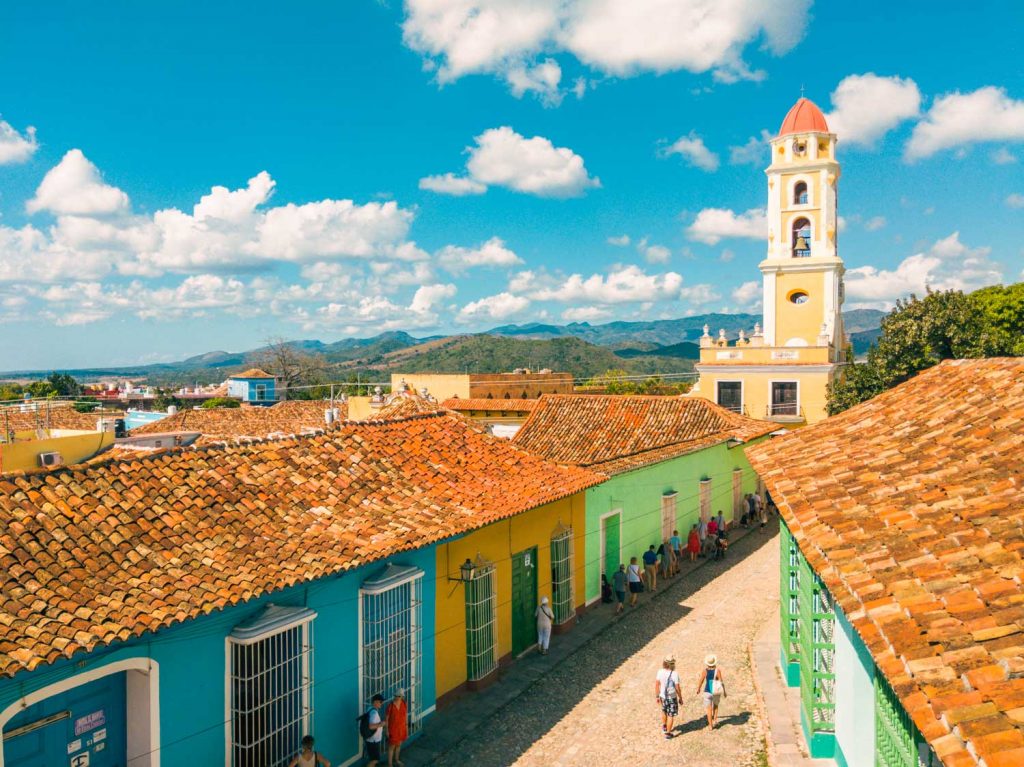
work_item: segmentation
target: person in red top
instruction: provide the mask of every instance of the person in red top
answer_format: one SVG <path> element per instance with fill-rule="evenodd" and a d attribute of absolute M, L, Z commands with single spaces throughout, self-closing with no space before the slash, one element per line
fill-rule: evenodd
<path fill-rule="evenodd" d="M 690 556 L 690 561 L 692 562 L 696 560 L 697 556 L 700 552 L 701 547 L 697 525 L 694 523 L 688 537 L 687 549 Z"/>
<path fill-rule="evenodd" d="M 387 750 L 388 762 L 388 767 L 404 767 L 404 763 L 400 759 L 400 752 L 402 744 L 408 737 L 408 712 L 403 689 L 398 689 L 395 693 L 394 698 L 387 708 L 386 715 Z"/>

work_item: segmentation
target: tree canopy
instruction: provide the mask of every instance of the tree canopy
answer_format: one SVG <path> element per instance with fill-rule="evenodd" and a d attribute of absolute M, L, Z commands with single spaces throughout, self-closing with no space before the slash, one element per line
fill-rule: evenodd
<path fill-rule="evenodd" d="M 917 373 L 946 359 L 1024 355 L 1024 282 L 1009 286 L 992 286 L 967 294 L 957 290 L 929 291 L 922 299 L 915 296 L 898 301 L 894 309 L 882 320 L 880 337 L 868 350 L 865 361 L 848 365 L 829 390 L 828 411 L 831 416 L 907 380 Z"/>

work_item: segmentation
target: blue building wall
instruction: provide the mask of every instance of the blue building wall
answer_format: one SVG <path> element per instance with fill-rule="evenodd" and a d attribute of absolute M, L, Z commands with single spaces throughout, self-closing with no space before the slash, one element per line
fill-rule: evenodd
<path fill-rule="evenodd" d="M 226 638 L 235 626 L 260 612 L 269 603 L 285 606 L 304 606 L 318 612 L 313 624 L 313 729 L 319 751 L 338 766 L 356 757 L 361 744 L 355 719 L 362 712 L 359 697 L 359 589 L 362 582 L 380 573 L 389 562 L 418 568 L 424 572 L 422 583 L 422 710 L 432 710 L 436 697 L 434 650 L 435 620 L 435 546 L 429 546 L 338 576 L 287 589 L 153 634 L 0 681 L 0 712 L 31 692 L 98 667 L 131 657 L 146 657 L 159 664 L 160 732 L 160 767 L 193 767 L 225 764 L 226 739 Z"/>
<path fill-rule="evenodd" d="M 228 382 L 228 396 L 239 398 L 243 401 L 251 403 L 264 402 L 271 403 L 277 401 L 276 388 L 276 378 L 231 378 Z M 262 400 L 258 399 L 257 385 L 265 387 L 265 392 Z"/>

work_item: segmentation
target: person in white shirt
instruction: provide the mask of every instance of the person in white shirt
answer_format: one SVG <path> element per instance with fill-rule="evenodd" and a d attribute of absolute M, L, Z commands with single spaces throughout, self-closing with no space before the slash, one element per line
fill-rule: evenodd
<path fill-rule="evenodd" d="M 549 605 L 548 597 L 542 597 L 541 603 L 535 612 L 536 618 L 538 637 L 538 647 L 541 654 L 546 655 L 548 651 L 554 617 Z"/>
<path fill-rule="evenodd" d="M 658 671 L 655 686 L 656 697 L 662 711 L 662 728 L 665 739 L 673 738 L 674 719 L 678 715 L 679 681 L 678 674 L 675 669 L 675 660 L 674 655 L 670 654 L 664 658 L 662 669 Z"/>
<path fill-rule="evenodd" d="M 376 767 L 383 758 L 382 749 L 382 742 L 384 731 L 384 723 L 381 716 L 381 709 L 383 705 L 383 698 L 379 693 L 372 697 L 372 706 L 368 712 L 368 724 L 372 733 L 370 737 L 366 739 L 366 754 L 369 760 L 366 767 Z"/>

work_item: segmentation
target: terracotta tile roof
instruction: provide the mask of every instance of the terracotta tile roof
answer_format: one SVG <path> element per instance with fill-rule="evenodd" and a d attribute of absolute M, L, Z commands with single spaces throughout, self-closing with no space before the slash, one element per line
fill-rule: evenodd
<path fill-rule="evenodd" d="M 1024 742 L 1024 564 L 1024 358 L 948 361 L 934 367 L 898 387 L 830 419 L 747 450 L 752 464 L 762 475 L 803 552 L 853 624 L 911 717 L 945 764 L 1019 764 Z"/>
<path fill-rule="evenodd" d="M 0 672 L 9 675 L 206 614 L 282 588 L 340 572 L 463 533 L 576 493 L 604 479 L 584 469 L 560 467 L 487 435 L 453 413 L 389 422 L 345 423 L 334 433 L 156 453 L 148 457 L 74 466 L 47 473 L 12 473 L 0 478 Z"/>
<path fill-rule="evenodd" d="M 371 417 L 372 420 L 386 420 L 403 418 L 427 414 L 433 414 L 444 409 L 435 400 L 427 399 L 412 393 L 401 393 L 393 395 L 388 403 L 375 411 Z"/>
<path fill-rule="evenodd" d="M 328 401 L 318 400 L 288 400 L 269 406 L 244 406 L 237 408 L 204 408 L 181 410 L 175 415 L 146 424 L 131 430 L 132 436 L 137 435 L 184 431 L 200 431 L 203 435 L 196 443 L 201 445 L 244 437 L 263 438 L 271 435 L 290 434 L 300 434 L 304 431 L 326 429 L 324 411 L 330 406 Z M 340 410 L 340 419 L 344 420 L 348 416 L 346 403 L 336 401 L 334 406 Z"/>
<path fill-rule="evenodd" d="M 756 420 L 731 412 L 705 399 L 687 396 L 608 395 L 543 395 L 533 412 L 513 439 L 515 444 L 557 462 L 589 467 L 607 474 L 616 474 L 686 454 L 734 438 L 746 441 L 779 429 L 776 424 Z"/>
<path fill-rule="evenodd" d="M 269 379 L 274 378 L 274 376 L 258 368 L 252 368 L 240 373 L 229 376 L 233 379 Z"/>
<path fill-rule="evenodd" d="M 539 399 L 526 399 L 478 398 L 460 398 L 454 397 L 446 400 L 441 404 L 447 409 L 459 411 L 474 411 L 478 410 L 487 411 L 518 412 L 524 413 L 534 411 Z"/>
<path fill-rule="evenodd" d="M 19 406 L 7 406 L 0 408 L 0 432 L 9 428 L 14 431 L 21 431 L 47 427 L 55 429 L 94 431 L 98 428 L 98 418 L 124 418 L 124 413 L 120 411 L 96 411 L 89 413 L 80 413 L 68 402 L 54 402 L 52 403 L 40 403 L 37 410 L 24 410 Z"/>

